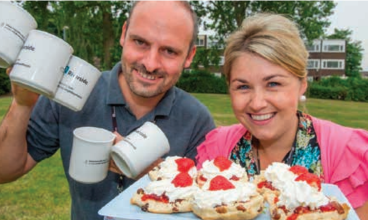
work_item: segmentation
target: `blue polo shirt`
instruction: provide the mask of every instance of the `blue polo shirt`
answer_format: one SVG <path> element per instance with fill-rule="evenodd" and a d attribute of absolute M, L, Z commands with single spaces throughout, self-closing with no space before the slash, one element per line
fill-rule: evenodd
<path fill-rule="evenodd" d="M 90 126 L 113 130 L 112 115 L 112 107 L 115 105 L 118 131 L 124 137 L 147 121 L 155 121 L 167 136 L 170 144 L 170 151 L 166 156 L 184 156 L 194 159 L 197 152 L 196 147 L 203 141 L 206 134 L 216 126 L 207 108 L 195 98 L 181 89 L 174 87 L 169 90 L 154 110 L 138 120 L 131 112 L 128 105 L 125 101 L 118 83 L 118 76 L 121 72 L 121 63 L 117 63 L 112 70 L 103 73 L 82 110 L 78 112 L 73 111 L 41 96 L 32 113 L 27 132 L 28 152 L 37 163 L 51 156 L 59 149 L 61 154 L 64 171 L 68 181 L 72 202 L 71 219 L 82 220 L 104 219 L 96 213 L 106 204 L 119 194 L 118 186 L 120 175 L 110 172 L 104 181 L 94 184 L 85 184 L 77 182 L 70 178 L 68 173 L 74 129 L 79 127 Z M 134 180 L 124 177 L 122 181 L 124 189 L 133 184 Z"/>

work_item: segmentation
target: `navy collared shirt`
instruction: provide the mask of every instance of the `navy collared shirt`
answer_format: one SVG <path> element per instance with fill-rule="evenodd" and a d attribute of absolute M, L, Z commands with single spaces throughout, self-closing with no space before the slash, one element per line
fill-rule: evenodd
<path fill-rule="evenodd" d="M 77 113 L 41 96 L 34 109 L 30 120 L 27 133 L 28 151 L 34 160 L 38 162 L 51 156 L 59 149 L 61 154 L 64 169 L 69 185 L 72 202 L 71 218 L 75 220 L 83 220 L 104 219 L 96 213 L 120 192 L 117 188 L 120 176 L 110 171 L 105 180 L 95 184 L 85 184 L 77 182 L 70 178 L 68 173 L 74 129 L 79 127 L 88 126 L 100 127 L 112 131 L 113 129 L 111 106 L 115 106 L 118 131 L 124 137 L 147 121 L 155 121 L 167 136 L 170 144 L 170 151 L 166 156 L 185 156 L 193 159 L 197 153 L 196 148 L 203 141 L 206 134 L 216 126 L 207 108 L 191 95 L 176 87 L 171 88 L 153 111 L 138 120 L 131 112 L 128 105 L 125 101 L 118 83 L 118 76 L 121 72 L 121 64 L 117 63 L 111 71 L 104 72 L 92 92 L 83 109 Z M 134 180 L 123 177 L 123 187 L 126 188 L 134 182 Z"/>

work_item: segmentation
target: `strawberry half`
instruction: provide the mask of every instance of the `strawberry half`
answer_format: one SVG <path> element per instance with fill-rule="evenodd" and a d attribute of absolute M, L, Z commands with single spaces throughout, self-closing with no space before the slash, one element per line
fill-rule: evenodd
<path fill-rule="evenodd" d="M 195 166 L 195 165 L 194 161 L 188 158 L 178 158 L 180 159 L 176 159 L 175 161 L 177 165 L 177 168 L 179 172 L 188 172 L 191 168 Z"/>
<path fill-rule="evenodd" d="M 295 181 L 305 181 L 310 185 L 314 187 L 317 187 L 320 192 L 321 188 L 321 182 L 320 178 L 316 175 L 311 173 L 304 173 L 302 174 L 295 179 Z"/>
<path fill-rule="evenodd" d="M 299 176 L 300 175 L 304 173 L 308 173 L 308 171 L 305 167 L 298 165 L 296 165 L 291 167 L 290 166 L 289 171 L 290 171 Z"/>
<path fill-rule="evenodd" d="M 192 185 L 193 184 L 193 180 L 191 176 L 187 173 L 186 172 L 182 172 L 182 173 L 177 174 L 175 178 L 173 179 L 171 183 L 176 187 L 187 187 Z"/>
<path fill-rule="evenodd" d="M 210 181 L 210 185 L 209 189 L 210 191 L 225 190 L 236 188 L 235 187 L 229 180 L 224 177 L 220 175 L 219 175 L 215 177 Z"/>
<path fill-rule="evenodd" d="M 225 157 L 221 156 L 219 156 L 214 159 L 214 165 L 218 167 L 221 172 L 224 170 L 225 170 L 229 169 L 232 163 L 230 160 Z"/>

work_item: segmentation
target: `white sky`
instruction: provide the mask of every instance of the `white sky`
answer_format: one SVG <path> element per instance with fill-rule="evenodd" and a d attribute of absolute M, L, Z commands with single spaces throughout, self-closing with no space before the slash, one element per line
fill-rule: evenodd
<path fill-rule="evenodd" d="M 337 5 L 334 10 L 334 14 L 330 18 L 331 23 L 330 27 L 327 32 L 329 34 L 333 33 L 334 28 L 342 29 L 346 29 L 348 28 L 353 31 L 352 36 L 352 41 L 362 41 L 362 47 L 364 48 L 363 55 L 362 66 L 363 70 L 368 71 L 368 1 L 336 1 Z"/>

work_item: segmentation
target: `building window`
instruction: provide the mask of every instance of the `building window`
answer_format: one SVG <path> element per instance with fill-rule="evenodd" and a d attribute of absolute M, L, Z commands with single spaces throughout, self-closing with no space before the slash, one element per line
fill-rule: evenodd
<path fill-rule="evenodd" d="M 321 50 L 320 46 L 321 44 L 321 40 L 312 40 L 314 41 L 310 44 L 307 44 L 306 46 L 308 51 L 311 52 L 320 52 Z"/>
<path fill-rule="evenodd" d="M 345 69 L 345 65 L 344 67 L 345 61 L 343 60 L 322 60 L 322 69 L 343 69 L 341 70 Z"/>
<path fill-rule="evenodd" d="M 309 61 L 308 59 L 307 69 L 319 69 L 320 67 L 320 60 L 314 59 L 310 59 Z"/>
<path fill-rule="evenodd" d="M 324 47 L 324 51 L 327 52 L 343 52 L 343 46 L 339 45 L 327 45 L 325 46 Z"/>
<path fill-rule="evenodd" d="M 201 36 L 198 36 L 196 43 L 197 46 L 205 46 L 205 36 L 203 35 L 199 35 Z"/>
<path fill-rule="evenodd" d="M 344 53 L 345 51 L 345 41 L 343 40 L 324 40 L 323 43 L 322 52 L 339 53 Z"/>
<path fill-rule="evenodd" d="M 315 44 L 307 46 L 307 50 L 310 52 L 320 52 L 320 45 L 318 44 Z"/>
<path fill-rule="evenodd" d="M 222 66 L 224 65 L 224 56 L 220 56 L 220 58 L 219 65 Z"/>

